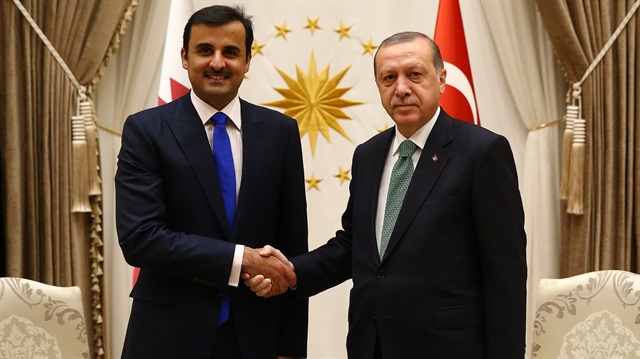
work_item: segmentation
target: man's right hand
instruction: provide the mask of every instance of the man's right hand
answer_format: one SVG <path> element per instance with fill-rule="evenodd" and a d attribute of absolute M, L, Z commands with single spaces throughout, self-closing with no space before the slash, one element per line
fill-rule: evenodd
<path fill-rule="evenodd" d="M 270 246 L 266 246 L 262 249 L 255 249 L 245 246 L 242 267 L 242 277 L 247 285 L 258 295 L 266 298 L 283 293 L 289 288 L 294 288 L 297 283 L 297 279 L 291 263 L 287 259 L 280 251 Z"/>

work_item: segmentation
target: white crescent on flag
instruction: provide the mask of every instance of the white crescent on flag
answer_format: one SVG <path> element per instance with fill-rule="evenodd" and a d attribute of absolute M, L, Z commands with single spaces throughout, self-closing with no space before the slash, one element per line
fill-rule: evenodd
<path fill-rule="evenodd" d="M 447 72 L 447 86 L 440 99 L 440 105 L 449 115 L 462 120 L 480 125 L 480 121 L 475 97 L 475 93 L 466 42 L 462 17 L 458 0 L 440 0 L 439 4 L 434 37 L 434 41 L 438 44 Z"/>
<path fill-rule="evenodd" d="M 464 97 L 468 103 L 473 115 L 473 123 L 479 124 L 479 120 L 477 111 L 477 107 L 474 90 L 471 82 L 464 72 L 454 64 L 445 61 L 444 66 L 447 71 L 446 84 L 458 90 Z"/>

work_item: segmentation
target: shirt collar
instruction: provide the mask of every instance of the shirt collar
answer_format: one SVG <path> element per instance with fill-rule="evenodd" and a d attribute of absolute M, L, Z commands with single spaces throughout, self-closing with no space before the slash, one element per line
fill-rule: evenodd
<path fill-rule="evenodd" d="M 424 149 L 427 139 L 434 126 L 437 119 L 440 113 L 440 107 L 438 107 L 433 117 L 424 125 L 415 132 L 409 139 L 421 149 Z M 401 143 L 405 140 L 408 140 L 399 131 L 397 126 L 395 126 L 395 135 L 394 140 L 392 146 L 392 153 L 394 156 L 397 152 Z"/>
<path fill-rule="evenodd" d="M 241 129 L 241 113 L 239 96 L 237 95 L 222 109 L 219 111 L 198 97 L 194 91 L 190 91 L 191 100 L 203 124 L 207 123 L 216 112 L 224 112 L 239 130 Z"/>

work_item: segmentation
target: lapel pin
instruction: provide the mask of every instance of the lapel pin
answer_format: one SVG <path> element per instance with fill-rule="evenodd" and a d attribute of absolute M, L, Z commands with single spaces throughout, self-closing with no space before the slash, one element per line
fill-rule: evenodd
<path fill-rule="evenodd" d="M 432 161 L 435 163 L 439 162 L 438 161 L 438 158 L 436 154 L 435 153 L 432 157 Z"/>

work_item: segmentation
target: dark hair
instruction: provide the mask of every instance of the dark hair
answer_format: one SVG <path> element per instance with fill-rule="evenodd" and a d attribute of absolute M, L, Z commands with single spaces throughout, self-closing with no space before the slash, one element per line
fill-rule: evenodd
<path fill-rule="evenodd" d="M 426 39 L 432 48 L 433 55 L 432 60 L 435 67 L 437 71 L 443 70 L 444 65 L 439 47 L 431 38 L 426 35 L 422 33 L 418 32 L 407 31 L 394 34 L 384 40 L 379 46 L 375 53 L 373 62 L 374 68 L 374 79 L 376 75 L 376 59 L 378 51 L 383 48 L 391 45 L 399 43 L 410 42 L 418 38 Z"/>
<path fill-rule="evenodd" d="M 254 38 L 252 21 L 250 16 L 246 14 L 243 7 L 239 6 L 234 6 L 215 5 L 203 8 L 195 12 L 189 19 L 184 29 L 183 38 L 183 47 L 186 55 L 188 52 L 188 48 L 192 26 L 195 24 L 203 24 L 207 26 L 219 26 L 231 23 L 236 21 L 241 22 L 245 29 L 245 42 L 247 57 L 251 54 L 251 48 Z"/>

